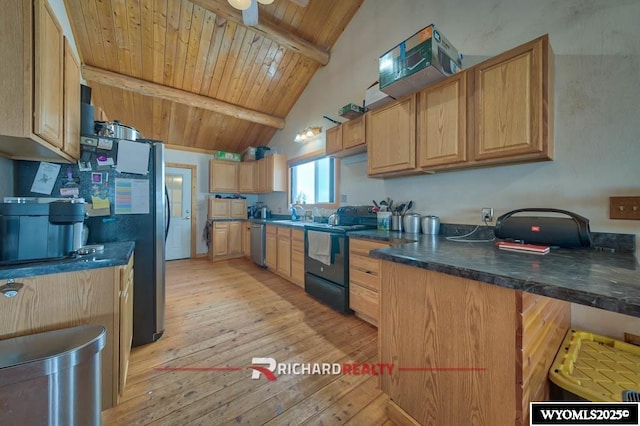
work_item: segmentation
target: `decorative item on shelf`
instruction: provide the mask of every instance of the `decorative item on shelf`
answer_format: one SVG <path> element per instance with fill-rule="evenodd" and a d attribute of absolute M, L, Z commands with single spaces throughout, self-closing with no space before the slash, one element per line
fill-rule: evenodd
<path fill-rule="evenodd" d="M 294 140 L 294 142 L 302 143 L 307 142 L 319 135 L 322 131 L 322 127 L 309 127 L 299 132 L 298 132 Z"/>

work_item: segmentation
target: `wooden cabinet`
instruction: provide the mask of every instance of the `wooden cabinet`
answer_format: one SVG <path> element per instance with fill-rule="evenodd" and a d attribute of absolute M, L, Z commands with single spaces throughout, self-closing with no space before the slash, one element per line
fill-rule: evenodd
<path fill-rule="evenodd" d="M 77 97 L 79 101 L 79 79 L 78 66 L 66 60 L 63 32 L 47 0 L 24 1 L 20 0 L 7 0 L 2 2 L 2 15 L 0 19 L 0 39 L 6 41 L 0 44 L 0 60 L 3 64 L 0 91 L 0 140 L 3 154 L 15 159 L 43 160 L 57 162 L 73 162 L 78 158 L 72 140 L 64 150 L 65 139 L 73 134 L 79 134 L 79 102 L 71 117 L 65 117 L 65 111 L 71 111 L 71 101 Z M 69 101 L 69 109 L 65 108 L 65 100 Z M 70 74 L 65 76 L 65 65 Z M 65 82 L 69 91 L 65 93 Z"/>
<path fill-rule="evenodd" d="M 80 129 L 81 113 L 80 109 L 81 93 L 81 83 L 80 79 L 81 75 L 79 60 L 75 56 L 67 39 L 65 37 L 64 46 L 64 126 L 63 151 L 72 157 L 78 159 L 80 156 Z"/>
<path fill-rule="evenodd" d="M 257 161 L 251 161 L 249 162 L 243 162 L 239 163 L 238 168 L 238 192 L 243 193 L 252 193 L 256 192 L 255 183 L 255 172 Z"/>
<path fill-rule="evenodd" d="M 291 281 L 295 284 L 304 289 L 304 231 L 300 229 L 291 229 Z"/>
<path fill-rule="evenodd" d="M 289 278 L 291 275 L 291 229 L 286 227 L 277 227 L 277 271 L 282 277 Z"/>
<path fill-rule="evenodd" d="M 133 331 L 133 295 L 134 291 L 133 268 L 133 255 L 127 265 L 119 268 L 120 280 L 120 300 L 119 329 L 120 333 L 119 338 L 120 342 L 119 347 L 119 371 L 118 402 L 123 395 L 126 384 L 130 354 L 132 345 Z"/>
<path fill-rule="evenodd" d="M 214 192 L 223 193 L 234 193 L 238 192 L 238 162 L 219 160 L 210 160 L 209 167 L 209 174 L 210 178 L 209 183 L 209 192 L 216 193 Z"/>
<path fill-rule="evenodd" d="M 265 262 L 267 267 L 273 271 L 277 271 L 277 252 L 278 248 L 277 239 L 277 227 L 273 225 L 266 225 Z"/>
<path fill-rule="evenodd" d="M 325 151 L 328 155 L 337 153 L 341 151 L 343 146 L 342 139 L 342 124 L 337 126 L 333 127 L 326 130 L 326 134 Z"/>
<path fill-rule="evenodd" d="M 350 308 L 355 311 L 356 315 L 368 322 L 377 326 L 379 318 L 379 299 L 380 277 L 380 260 L 369 257 L 369 251 L 387 246 L 388 244 L 367 240 L 353 239 L 349 238 L 349 298 Z"/>
<path fill-rule="evenodd" d="M 213 222 L 210 231 L 210 237 L 209 260 L 214 261 L 243 256 L 242 233 L 242 226 L 243 222 L 239 221 L 224 221 L 222 222 Z"/>
<path fill-rule="evenodd" d="M 288 168 L 286 156 L 278 154 L 273 154 L 257 161 L 256 162 L 254 174 L 254 188 L 257 193 L 278 192 L 283 192 L 287 191 Z"/>
<path fill-rule="evenodd" d="M 366 123 L 369 113 L 356 118 L 349 120 L 342 124 L 327 130 L 326 137 L 326 153 L 334 157 L 344 157 L 364 152 L 367 150 L 366 139 Z"/>
<path fill-rule="evenodd" d="M 418 167 L 427 169 L 432 167 L 459 163 L 467 160 L 467 83 L 467 72 L 462 72 L 447 79 L 441 83 L 430 86 L 418 94 L 417 151 Z"/>
<path fill-rule="evenodd" d="M 537 159 L 552 159 L 553 119 L 553 89 L 551 69 L 553 58 L 547 35 L 537 39 L 483 62 L 472 69 L 474 101 L 473 105 L 474 159 L 479 161 Z"/>
<path fill-rule="evenodd" d="M 18 278 L 14 280 L 24 285 L 13 298 L 0 297 L 0 339 L 4 339 L 41 332 L 81 325 L 100 325 L 106 328 L 106 342 L 101 354 L 102 362 L 102 410 L 116 405 L 125 385 L 132 338 L 133 282 L 133 257 L 126 266 L 93 269 L 64 273 Z M 7 281 L 0 281 L 0 285 L 4 285 Z"/>
<path fill-rule="evenodd" d="M 381 388 L 390 398 L 387 414 L 395 424 L 419 424 L 456 425 L 486 423 L 483 419 L 491 419 L 489 423 L 499 425 L 529 425 L 528 412 L 529 401 L 548 399 L 548 370 L 570 323 L 570 303 L 445 274 L 385 261 L 381 261 L 379 339 L 379 362 L 403 366 L 421 366 L 461 369 L 454 372 L 428 369 L 406 373 L 394 369 L 391 375 L 381 375 Z"/>
<path fill-rule="evenodd" d="M 246 221 L 242 223 L 242 252 L 244 257 L 251 258 L 251 222 Z"/>
<path fill-rule="evenodd" d="M 245 199 L 233 199 L 209 198 L 208 219 L 247 219 L 247 208 Z"/>
<path fill-rule="evenodd" d="M 368 174 L 372 176 L 394 172 L 400 172 L 415 169 L 416 165 L 415 156 L 416 124 L 416 96 L 412 95 L 381 108 L 368 113 L 369 117 L 366 123 L 366 130 L 368 150 Z"/>

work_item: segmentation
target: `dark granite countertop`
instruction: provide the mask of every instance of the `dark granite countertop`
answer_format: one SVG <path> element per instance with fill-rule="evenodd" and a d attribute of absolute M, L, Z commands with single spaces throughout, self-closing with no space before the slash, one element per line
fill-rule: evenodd
<path fill-rule="evenodd" d="M 297 221 L 293 221 L 289 219 L 251 219 L 251 223 L 259 223 L 280 226 L 287 227 L 291 228 L 304 229 L 305 225 L 310 225 L 313 223 L 311 222 Z"/>
<path fill-rule="evenodd" d="M 633 253 L 614 253 L 589 249 L 554 249 L 548 254 L 543 256 L 534 254 L 501 251 L 490 242 L 476 243 L 449 241 L 442 235 L 434 236 L 374 231 L 349 232 L 349 237 L 395 242 L 411 238 L 419 241 L 371 251 L 372 257 L 444 273 L 567 301 L 633 316 L 640 317 L 640 266 Z"/>
<path fill-rule="evenodd" d="M 61 273 L 100 268 L 126 265 L 134 251 L 135 242 L 130 241 L 126 242 L 120 242 L 104 243 L 104 251 L 92 254 L 70 258 L 33 263 L 27 263 L 19 265 L 7 266 L 0 267 L 0 279 L 5 279 Z"/>

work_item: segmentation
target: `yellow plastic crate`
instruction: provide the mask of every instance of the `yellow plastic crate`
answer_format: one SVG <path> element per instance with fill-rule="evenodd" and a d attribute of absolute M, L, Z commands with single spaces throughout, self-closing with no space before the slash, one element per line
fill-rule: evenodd
<path fill-rule="evenodd" d="M 596 402 L 613 402 L 622 400 L 622 391 L 627 390 L 640 391 L 640 347 L 607 337 L 583 331 L 570 329 L 567 334 L 549 371 L 549 377 L 551 381 L 560 387 L 585 399 Z"/>

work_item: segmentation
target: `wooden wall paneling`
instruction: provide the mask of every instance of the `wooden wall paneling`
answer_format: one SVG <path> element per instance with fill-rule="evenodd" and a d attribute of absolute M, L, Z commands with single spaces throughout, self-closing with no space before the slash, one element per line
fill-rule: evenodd
<path fill-rule="evenodd" d="M 193 71 L 193 77 L 191 87 L 183 86 L 186 89 L 194 93 L 199 93 L 202 86 L 206 67 L 208 60 L 208 53 L 212 43 L 215 27 L 215 15 L 203 9 L 196 5 L 194 5 L 194 11 L 197 9 L 202 10 L 203 15 L 202 30 L 200 36 L 195 45 L 197 49 L 193 49 L 193 53 L 195 57 L 195 63 Z"/>
<path fill-rule="evenodd" d="M 93 52 L 90 45 L 89 35 L 87 31 L 87 25 L 83 25 L 84 17 L 82 8 L 82 4 L 85 3 L 78 0 L 64 0 L 65 8 L 67 12 L 72 30 L 78 50 L 78 53 L 80 58 L 80 62 L 93 62 Z"/>
<path fill-rule="evenodd" d="M 178 36 L 176 46 L 176 52 L 174 58 L 174 72 L 171 87 L 181 88 L 183 85 L 187 56 L 189 37 L 192 29 L 193 3 L 187 0 L 181 0 L 179 25 L 177 30 Z"/>
<path fill-rule="evenodd" d="M 222 81 L 219 89 L 217 98 L 232 103 L 237 103 L 236 93 L 237 88 L 240 84 L 241 75 L 245 69 L 245 64 L 249 59 L 251 50 L 253 46 L 252 41 L 254 38 L 253 32 L 239 26 L 236 34 L 238 41 L 236 45 L 237 50 L 232 47 L 234 55 L 233 62 L 228 64 Z"/>
<path fill-rule="evenodd" d="M 105 66 L 109 69 L 117 70 L 118 58 L 118 47 L 115 32 L 112 6 L 110 2 L 95 0 L 94 1 L 99 20 L 99 27 L 101 35 L 101 40 L 102 44 L 99 48 L 103 50 L 105 54 Z"/>
<path fill-rule="evenodd" d="M 164 71 L 162 84 L 170 86 L 173 84 L 173 78 L 175 71 L 175 57 L 177 50 L 179 24 L 180 8 L 180 0 L 169 0 L 167 4 L 166 21 L 165 46 L 165 60 L 163 65 Z"/>
<path fill-rule="evenodd" d="M 213 31 L 210 42 L 202 82 L 199 91 L 200 95 L 208 96 L 210 92 L 218 56 L 220 50 L 225 36 L 227 23 L 214 16 L 213 21 Z"/>
<path fill-rule="evenodd" d="M 260 104 L 262 100 L 263 85 L 268 84 L 266 83 L 268 72 L 273 66 L 274 72 L 284 52 L 284 48 L 279 47 L 277 44 L 272 42 L 268 52 L 263 63 L 258 77 L 255 81 L 250 93 L 247 103 L 247 107 L 255 109 L 260 107 Z"/>
<path fill-rule="evenodd" d="M 112 17 L 113 32 L 111 42 L 114 43 L 117 49 L 117 67 L 110 68 L 124 74 L 133 75 L 134 71 L 131 61 L 132 53 L 130 49 L 129 37 L 131 34 L 128 29 L 128 21 L 126 0 L 111 0 L 111 14 L 104 17 L 104 21 L 108 17 Z M 106 5 L 103 5 L 103 13 L 106 9 Z"/>
<path fill-rule="evenodd" d="M 229 51 L 227 55 L 225 64 L 221 79 L 214 97 L 218 99 L 230 102 L 230 100 L 227 96 L 227 92 L 231 84 L 231 80 L 233 75 L 233 71 L 237 63 L 241 63 L 242 64 L 247 52 L 245 40 L 245 37 L 248 31 L 243 26 L 236 26 L 235 32 L 233 38 Z"/>
<path fill-rule="evenodd" d="M 190 29 L 187 40 L 187 44 L 183 78 L 179 86 L 180 87 L 190 91 L 194 84 L 195 72 L 197 64 L 198 64 L 200 47 L 199 46 L 200 41 L 203 40 L 203 34 L 205 15 L 205 11 L 201 8 L 191 4 L 191 16 Z"/>
<path fill-rule="evenodd" d="M 153 0 L 141 0 L 139 7 L 139 22 L 140 26 L 139 30 L 141 34 L 141 42 L 139 47 L 140 53 L 139 51 L 141 71 L 140 76 L 145 80 L 150 81 L 154 81 L 154 69 L 153 65 L 154 49 L 154 27 Z"/>
<path fill-rule="evenodd" d="M 132 2 L 128 0 L 127 5 L 127 20 L 129 36 L 129 52 L 132 70 L 132 75 L 139 78 L 143 77 L 143 36 L 141 16 L 141 1 Z"/>
<path fill-rule="evenodd" d="M 153 81 L 157 83 L 164 83 L 165 58 L 167 25 L 167 0 L 154 0 L 153 23 Z M 159 126 L 160 123 L 154 123 L 154 128 Z"/>
<path fill-rule="evenodd" d="M 215 65 L 211 83 L 208 94 L 209 97 L 215 98 L 216 95 L 220 87 L 220 85 L 233 40 L 238 25 L 232 22 L 227 21 L 224 30 L 224 34 L 220 48 L 215 59 Z"/>

